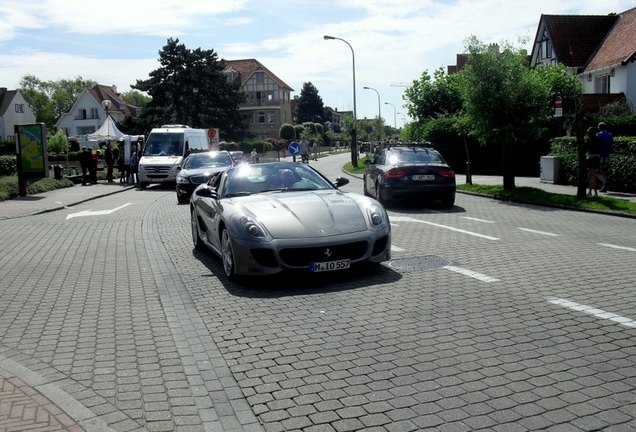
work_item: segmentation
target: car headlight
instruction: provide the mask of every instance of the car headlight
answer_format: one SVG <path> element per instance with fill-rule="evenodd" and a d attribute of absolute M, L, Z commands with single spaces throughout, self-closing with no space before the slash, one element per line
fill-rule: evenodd
<path fill-rule="evenodd" d="M 372 227 L 377 228 L 383 227 L 388 221 L 388 218 L 385 211 L 379 206 L 374 204 L 367 207 L 367 213 L 369 221 Z"/>
<path fill-rule="evenodd" d="M 146 168 L 145 165 L 140 165 L 139 168 L 139 172 L 146 172 Z"/>
<path fill-rule="evenodd" d="M 247 216 L 243 216 L 240 220 L 241 225 L 247 234 L 252 237 L 260 239 L 266 239 L 268 236 L 265 230 L 257 221 L 252 218 Z"/>
<path fill-rule="evenodd" d="M 176 172 L 180 171 L 181 168 L 177 165 L 173 165 L 170 170 L 174 172 Z"/>
<path fill-rule="evenodd" d="M 191 183 L 189 179 L 190 178 L 188 178 L 184 176 L 177 176 L 176 180 L 177 184 L 189 184 Z"/>

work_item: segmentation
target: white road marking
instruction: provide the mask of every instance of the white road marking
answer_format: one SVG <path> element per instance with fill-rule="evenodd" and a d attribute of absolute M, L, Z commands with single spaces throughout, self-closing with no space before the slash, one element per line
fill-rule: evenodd
<path fill-rule="evenodd" d="M 110 214 L 127 206 L 131 204 L 132 203 L 127 203 L 114 209 L 98 211 L 88 210 L 76 213 L 72 213 L 68 215 L 67 214 L 66 220 L 76 217 L 92 216 L 99 215 L 106 215 Z"/>
<path fill-rule="evenodd" d="M 470 217 L 462 217 L 462 218 L 471 220 L 486 223 L 496 223 L 493 221 L 486 220 Z"/>
<path fill-rule="evenodd" d="M 409 217 L 401 217 L 392 217 L 391 220 L 396 220 L 402 222 L 413 222 L 422 223 L 438 227 L 443 228 L 462 233 L 490 240 L 499 240 L 499 238 L 494 237 L 481 234 L 448 226 L 443 225 L 431 222 L 421 220 Z"/>
<path fill-rule="evenodd" d="M 601 243 L 597 243 L 597 245 L 618 249 L 625 250 L 629 251 L 636 252 L 636 248 L 621 246 L 609 244 Z"/>
<path fill-rule="evenodd" d="M 636 321 L 622 316 L 586 305 L 573 302 L 565 299 L 557 298 L 547 298 L 548 302 L 574 310 L 586 313 L 602 319 L 607 319 L 629 327 L 636 328 Z"/>
<path fill-rule="evenodd" d="M 464 275 L 469 276 L 484 282 L 490 283 L 499 281 L 500 280 L 483 274 L 456 266 L 449 265 L 443 267 L 447 269 Z"/>
<path fill-rule="evenodd" d="M 393 245 L 391 247 L 391 251 L 400 252 L 404 251 L 404 249 Z"/>
<path fill-rule="evenodd" d="M 545 235 L 550 236 L 558 237 L 559 235 L 557 234 L 546 232 L 534 230 L 526 228 L 517 228 L 520 230 L 537 234 Z"/>

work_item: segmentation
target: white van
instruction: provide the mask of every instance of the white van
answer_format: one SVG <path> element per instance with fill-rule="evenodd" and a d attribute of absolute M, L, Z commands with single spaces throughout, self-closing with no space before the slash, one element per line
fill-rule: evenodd
<path fill-rule="evenodd" d="M 207 130 L 203 129 L 196 129 L 183 125 L 164 125 L 159 128 L 153 128 L 149 135 L 144 147 L 139 163 L 139 169 L 138 173 L 140 188 L 145 189 L 150 183 L 164 183 L 175 184 L 179 166 L 184 158 L 191 153 L 211 151 Z"/>

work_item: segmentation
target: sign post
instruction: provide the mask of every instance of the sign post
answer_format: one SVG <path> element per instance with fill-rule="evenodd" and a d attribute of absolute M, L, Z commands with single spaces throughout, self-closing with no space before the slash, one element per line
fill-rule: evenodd
<path fill-rule="evenodd" d="M 562 100 L 561 96 L 557 96 L 555 100 L 555 116 L 558 117 L 562 117 L 563 113 L 562 108 Z"/>

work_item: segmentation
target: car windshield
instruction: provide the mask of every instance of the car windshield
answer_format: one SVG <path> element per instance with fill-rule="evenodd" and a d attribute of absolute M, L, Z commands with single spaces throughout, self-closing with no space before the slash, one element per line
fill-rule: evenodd
<path fill-rule="evenodd" d="M 149 137 L 145 147 L 143 155 L 146 156 L 181 156 L 183 153 L 183 134 L 167 133 L 152 133 Z"/>
<path fill-rule="evenodd" d="M 231 157 L 226 153 L 199 153 L 195 154 L 191 154 L 186 160 L 184 164 L 183 169 L 196 169 L 214 167 L 225 166 L 229 166 L 233 164 Z"/>
<path fill-rule="evenodd" d="M 228 170 L 226 176 L 223 197 L 229 197 L 261 193 L 303 191 L 325 189 L 334 189 L 333 185 L 315 171 L 303 164 L 295 163 L 269 163 L 265 164 L 243 165 Z"/>
<path fill-rule="evenodd" d="M 402 163 L 445 163 L 441 156 L 436 152 L 422 151 L 414 150 L 404 150 L 402 151 L 392 151 L 389 156 L 389 160 L 391 164 Z"/>

